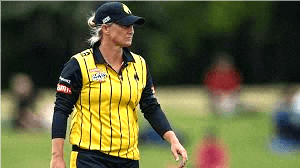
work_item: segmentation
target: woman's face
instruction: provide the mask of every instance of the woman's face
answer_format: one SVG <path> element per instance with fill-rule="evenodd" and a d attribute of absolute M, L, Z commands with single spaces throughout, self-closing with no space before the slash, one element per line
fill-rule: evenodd
<path fill-rule="evenodd" d="M 131 46 L 133 37 L 134 31 L 133 25 L 125 26 L 124 26 L 117 24 L 113 23 L 110 28 L 110 37 L 113 42 L 114 43 L 118 46 L 123 47 L 127 47 Z"/>

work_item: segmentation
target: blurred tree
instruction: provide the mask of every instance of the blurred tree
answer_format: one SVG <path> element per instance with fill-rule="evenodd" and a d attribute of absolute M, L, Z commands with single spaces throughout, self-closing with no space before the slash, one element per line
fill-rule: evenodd
<path fill-rule="evenodd" d="M 300 63 L 300 55 L 299 57 L 300 49 L 300 24 L 299 20 L 300 10 L 300 2 L 289 2 L 281 1 L 274 3 L 273 9 L 273 17 L 271 26 L 268 38 L 268 44 L 271 49 L 264 54 L 268 60 L 265 60 L 266 66 L 268 70 L 270 78 L 268 78 L 268 82 L 272 81 L 276 82 L 285 81 L 296 82 L 300 83 L 300 71 L 299 67 Z"/>
<path fill-rule="evenodd" d="M 74 42 L 77 39 L 81 39 L 84 34 L 81 32 L 82 27 L 78 26 L 75 16 L 77 6 L 79 2 L 4 2 L 1 6 L 5 6 L 2 18 L 2 39 L 2 69 L 4 69 L 4 73 L 2 73 L 2 79 L 8 79 L 13 72 L 26 72 L 32 77 L 37 86 L 42 87 L 55 87 L 59 74 L 59 70 L 63 63 L 67 61 L 71 55 L 75 52 L 74 48 L 85 48 L 87 45 L 76 46 Z M 14 14 L 16 5 L 20 11 L 18 15 Z M 7 81 L 5 80 L 0 81 L 5 88 L 7 85 Z M 10 16 L 15 15 L 15 17 Z"/>
<path fill-rule="evenodd" d="M 298 19 L 300 2 L 283 2 L 261 1 L 256 2 L 242 1 L 235 2 L 229 1 L 218 2 L 212 1 L 125 1 L 133 13 L 146 18 L 146 25 L 135 29 L 135 35 L 132 50 L 146 58 L 155 81 L 160 85 L 191 84 L 200 84 L 203 73 L 211 61 L 215 52 L 224 51 L 234 56 L 234 60 L 245 78 L 245 84 L 283 82 L 287 80 L 300 81 L 296 76 L 299 75 L 299 45 L 300 23 Z M 31 1 L 2 1 L 1 6 L 1 30 L 2 41 L 1 46 L 2 78 L 1 85 L 2 89 L 7 88 L 9 76 L 14 72 L 24 72 L 33 77 L 34 83 L 40 87 L 55 87 L 59 74 L 59 68 L 74 54 L 88 47 L 86 41 L 89 36 L 88 27 L 86 23 L 89 15 L 102 2 L 90 1 L 57 1 L 53 2 Z"/>

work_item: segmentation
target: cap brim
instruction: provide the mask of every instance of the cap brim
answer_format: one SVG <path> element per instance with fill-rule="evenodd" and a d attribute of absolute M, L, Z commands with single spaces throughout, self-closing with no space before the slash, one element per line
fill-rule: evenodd
<path fill-rule="evenodd" d="M 144 18 L 132 15 L 131 16 L 127 16 L 115 22 L 117 22 L 117 23 L 125 26 L 132 25 L 143 25 L 145 23 L 145 19 Z"/>

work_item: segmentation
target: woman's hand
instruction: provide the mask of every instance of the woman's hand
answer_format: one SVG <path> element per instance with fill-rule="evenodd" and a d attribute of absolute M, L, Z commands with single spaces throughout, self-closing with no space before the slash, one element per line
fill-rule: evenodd
<path fill-rule="evenodd" d="M 165 133 L 163 137 L 171 144 L 171 151 L 176 161 L 179 161 L 179 154 L 182 158 L 182 159 L 180 163 L 179 168 L 184 168 L 188 159 L 187 153 L 185 149 L 180 143 L 178 139 L 173 131 L 169 131 Z"/>
<path fill-rule="evenodd" d="M 50 168 L 66 168 L 66 164 L 63 158 L 64 157 L 58 157 L 52 156 Z"/>

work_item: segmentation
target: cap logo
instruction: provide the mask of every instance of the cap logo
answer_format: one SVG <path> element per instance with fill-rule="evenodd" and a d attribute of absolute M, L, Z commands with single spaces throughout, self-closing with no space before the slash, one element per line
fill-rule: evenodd
<path fill-rule="evenodd" d="M 129 8 L 124 4 L 123 5 L 122 3 L 124 12 L 126 12 L 128 14 L 132 14 Z"/>
<path fill-rule="evenodd" d="M 105 17 L 102 21 L 103 23 L 104 24 L 110 21 L 111 20 L 110 16 Z"/>

